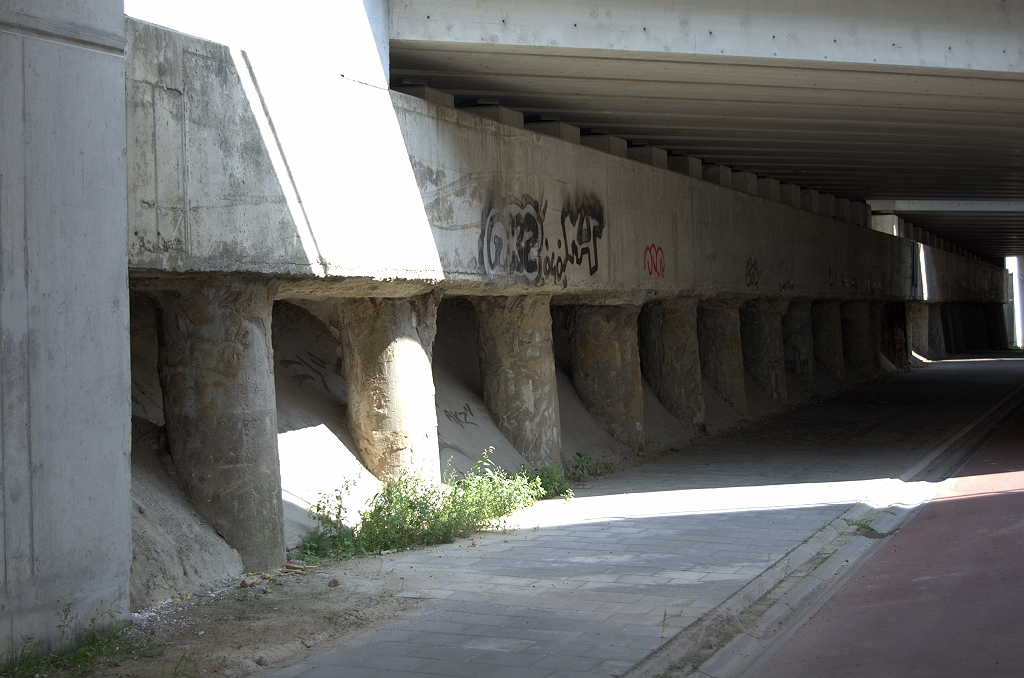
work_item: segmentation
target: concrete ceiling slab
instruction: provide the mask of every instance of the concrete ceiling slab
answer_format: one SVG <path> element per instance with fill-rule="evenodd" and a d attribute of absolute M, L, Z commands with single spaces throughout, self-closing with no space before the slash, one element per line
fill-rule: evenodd
<path fill-rule="evenodd" d="M 840 2 L 827 5 L 795 0 L 780 8 L 747 0 L 683 3 L 604 1 L 491 3 L 462 0 L 421 0 L 391 4 L 391 84 L 426 84 L 454 95 L 457 103 L 487 99 L 532 116 L 557 119 L 587 130 L 620 136 L 635 144 L 646 144 L 852 199 L 887 199 L 1024 201 L 1024 5 L 982 0 L 968 8 L 963 2 L 935 2 L 926 13 L 914 2 Z M 991 257 L 1015 249 L 1014 217 L 975 219 L 959 212 L 960 224 L 985 224 L 992 232 L 982 244 L 980 227 L 960 231 L 948 226 L 948 240 Z"/>

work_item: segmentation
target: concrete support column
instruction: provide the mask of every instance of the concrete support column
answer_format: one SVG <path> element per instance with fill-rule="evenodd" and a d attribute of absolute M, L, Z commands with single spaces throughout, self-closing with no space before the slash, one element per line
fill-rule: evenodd
<path fill-rule="evenodd" d="M 959 303 L 952 303 L 944 305 L 944 310 L 948 310 L 949 316 L 950 331 L 952 342 L 952 352 L 957 353 L 961 353 L 968 350 L 964 328 L 964 321 L 963 305 Z"/>
<path fill-rule="evenodd" d="M 928 353 L 925 355 L 930 359 L 941 359 L 947 356 L 942 325 L 942 321 L 941 304 L 935 303 L 926 304 L 927 310 L 927 341 Z"/>
<path fill-rule="evenodd" d="M 782 318 L 782 338 L 786 367 L 794 372 L 799 380 L 810 386 L 814 384 L 814 350 L 812 312 L 810 302 L 791 302 Z"/>
<path fill-rule="evenodd" d="M 722 302 L 701 302 L 698 307 L 698 345 L 702 375 L 711 383 L 717 394 L 738 412 L 745 415 L 748 411 L 746 397 L 742 346 L 740 334 L 740 318 L 738 306 Z"/>
<path fill-rule="evenodd" d="M 873 326 L 871 302 L 865 301 L 844 302 L 841 306 L 841 316 L 842 340 L 845 360 L 865 376 L 871 377 L 876 374 L 875 360 L 878 349 Z"/>
<path fill-rule="evenodd" d="M 669 412 L 696 431 L 704 426 L 704 406 L 697 326 L 697 299 L 689 298 L 660 302 L 653 302 L 644 306 L 639 316 L 640 354 L 643 372 L 659 400 Z"/>
<path fill-rule="evenodd" d="M 643 397 L 637 331 L 639 308 L 635 306 L 578 306 L 568 314 L 571 372 L 574 386 L 583 403 L 601 426 L 615 438 L 640 454 L 644 451 L 643 416 Z"/>
<path fill-rule="evenodd" d="M 428 482 L 440 482 L 440 469 L 434 387 L 431 366 L 433 344 L 436 332 L 436 313 L 441 293 L 433 292 L 412 298 L 347 298 L 321 302 L 309 302 L 303 305 L 323 321 L 339 341 L 339 351 L 346 383 L 350 425 L 363 463 L 373 475 L 383 480 L 405 471 L 416 474 Z"/>
<path fill-rule="evenodd" d="M 812 330 L 814 347 L 813 352 L 817 362 L 829 375 L 842 382 L 845 377 L 845 364 L 840 303 L 829 301 L 813 302 L 811 308 Z"/>
<path fill-rule="evenodd" d="M 782 316 L 788 306 L 786 301 L 765 301 L 759 300 L 746 303 L 740 310 L 742 351 L 745 366 L 758 384 L 775 400 L 783 404 L 788 402 L 785 367 L 786 363 L 782 335 Z"/>
<path fill-rule="evenodd" d="M 560 428 L 558 396 L 552 340 L 552 323 L 549 303 L 550 294 L 509 297 L 481 297 L 474 300 L 476 310 L 484 402 L 499 428 L 527 460 L 537 465 L 560 466 Z"/>
<path fill-rule="evenodd" d="M 240 555 L 246 571 L 266 571 L 281 565 L 285 558 L 280 474 L 277 447 L 277 426 L 271 322 L 275 284 L 226 277 L 182 284 L 177 291 L 157 294 L 161 312 L 159 331 L 159 368 L 169 449 L 183 489 L 196 508 Z"/>
<path fill-rule="evenodd" d="M 931 353 L 929 347 L 929 304 L 923 302 L 913 303 L 907 302 L 907 327 L 909 335 L 909 341 L 912 351 L 926 358 L 931 358 Z"/>
<path fill-rule="evenodd" d="M 1004 311 L 1002 304 L 983 304 L 983 311 L 989 348 L 996 350 L 1004 350 L 1010 347 L 1009 334 Z"/>

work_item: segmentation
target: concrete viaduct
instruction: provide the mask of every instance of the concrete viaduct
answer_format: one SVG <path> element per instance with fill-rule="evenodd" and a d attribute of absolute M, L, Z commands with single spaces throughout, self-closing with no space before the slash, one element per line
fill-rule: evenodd
<path fill-rule="evenodd" d="M 586 411 L 626 456 L 658 452 L 645 434 L 645 388 L 674 419 L 679 441 L 703 435 L 711 399 L 742 419 L 758 414 L 747 400 L 756 395 L 782 407 L 804 394 L 963 351 L 1014 344 L 1014 283 L 1002 258 L 1024 255 L 1021 215 L 1024 41 L 1021 8 L 987 1 L 968 13 L 949 1 L 925 19 L 911 3 L 848 2 L 824 10 L 793 2 L 787 14 L 738 0 L 672 9 L 654 2 L 476 3 L 440 0 L 258 6 L 241 13 L 231 2 L 4 1 L 0 3 L 0 272 L 2 487 L 0 650 L 9 651 L 26 637 L 55 641 L 58 607 L 69 602 L 81 623 L 108 611 L 122 618 L 133 605 L 134 458 L 145 437 L 160 429 L 182 494 L 248 571 L 270 570 L 285 560 L 285 535 L 278 451 L 281 375 L 274 349 L 284 307 L 320 329 L 337 363 L 323 367 L 344 383 L 345 423 L 358 462 L 379 479 L 406 468 L 436 480 L 442 468 L 432 351 L 445 330 L 437 309 L 455 303 L 472 315 L 480 396 L 494 425 L 526 463 L 558 466 L 566 460 L 557 374 L 565 371 Z M 145 333 L 153 356 L 145 385 L 136 364 L 136 339 Z M 805 101 L 785 99 L 794 79 L 804 79 Z"/>

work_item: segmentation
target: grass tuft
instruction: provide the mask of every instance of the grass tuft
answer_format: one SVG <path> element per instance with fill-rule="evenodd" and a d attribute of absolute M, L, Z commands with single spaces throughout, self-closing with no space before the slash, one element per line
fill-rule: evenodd
<path fill-rule="evenodd" d="M 310 508 L 310 514 L 317 523 L 317 529 L 307 537 L 301 548 L 304 559 L 315 562 L 322 559 L 339 559 L 362 554 L 373 554 L 416 546 L 445 543 L 497 524 L 501 518 L 546 496 L 555 487 L 553 470 L 524 471 L 511 476 L 489 459 L 490 447 L 467 474 L 447 473 L 441 485 L 427 483 L 417 476 L 403 472 L 385 482 L 355 527 L 344 524 L 344 492 L 325 495 Z"/>
<path fill-rule="evenodd" d="M 118 666 L 120 662 L 150 652 L 150 648 L 128 639 L 122 634 L 129 623 L 121 622 L 102 626 L 94 623 L 84 630 L 78 642 L 71 647 L 66 647 L 48 654 L 43 654 L 41 643 L 30 638 L 23 638 L 20 647 L 0 658 L 0 678 L 31 678 L 57 672 L 71 676 L 84 676 L 108 666 Z"/>

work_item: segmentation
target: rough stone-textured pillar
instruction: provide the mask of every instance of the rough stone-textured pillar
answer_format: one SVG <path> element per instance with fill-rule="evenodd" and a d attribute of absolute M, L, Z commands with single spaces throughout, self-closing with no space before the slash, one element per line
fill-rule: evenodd
<path fill-rule="evenodd" d="M 644 449 L 643 418 L 643 393 L 637 334 L 638 306 L 578 306 L 568 314 L 568 328 L 570 343 L 570 361 L 573 384 L 581 400 L 598 423 L 612 436 L 638 453 L 642 453 Z"/>
<path fill-rule="evenodd" d="M 870 305 L 871 335 L 871 344 L 875 349 L 875 359 L 874 366 L 877 373 L 881 368 L 881 363 L 878 357 L 884 355 L 882 338 L 883 334 L 883 315 L 885 304 L 881 302 L 873 301 Z"/>
<path fill-rule="evenodd" d="M 786 382 L 784 346 L 782 336 L 782 314 L 786 311 L 787 301 L 763 301 L 759 300 L 746 303 L 740 310 L 741 328 L 741 343 L 745 367 L 762 388 L 775 400 L 784 404 L 788 402 Z"/>
<path fill-rule="evenodd" d="M 347 388 L 349 421 L 363 463 L 373 475 L 383 480 L 404 471 L 415 473 L 428 482 L 440 482 L 440 469 L 434 387 L 431 366 L 433 344 L 436 332 L 436 313 L 441 294 L 434 292 L 411 298 L 348 298 L 302 304 L 323 321 L 339 341 L 339 351 Z"/>
<path fill-rule="evenodd" d="M 720 302 L 701 302 L 698 307 L 698 344 L 702 374 L 713 386 L 717 394 L 738 412 L 745 415 L 748 411 L 746 396 L 742 346 L 741 342 L 739 308 L 731 304 Z"/>
<path fill-rule="evenodd" d="M 845 360 L 843 350 L 843 339 L 840 302 L 823 301 L 813 303 L 811 307 L 813 340 L 814 344 L 814 357 L 822 368 L 830 375 L 841 382 L 845 377 Z"/>
<path fill-rule="evenodd" d="M 474 300 L 476 310 L 484 402 L 499 428 L 528 461 L 543 466 L 560 466 L 560 428 L 557 386 L 552 340 L 552 323 L 549 303 L 550 294 L 509 297 L 481 297 Z"/>
<path fill-rule="evenodd" d="M 280 474 L 277 447 L 277 426 L 271 322 L 275 286 L 263 282 L 226 277 L 181 284 L 176 292 L 160 292 L 159 367 L 169 448 L 180 483 L 195 507 L 240 555 L 246 571 L 266 571 L 281 565 L 285 558 Z"/>
<path fill-rule="evenodd" d="M 645 304 L 639 317 L 640 349 L 642 370 L 659 400 L 669 412 L 696 431 L 701 430 L 704 424 L 704 404 L 697 329 L 697 299 L 691 298 Z"/>
<path fill-rule="evenodd" d="M 813 386 L 814 368 L 814 343 L 813 339 L 811 302 L 791 302 L 785 314 L 782 318 L 782 339 L 784 348 L 785 364 L 788 369 L 793 370 L 800 381 Z"/>
<path fill-rule="evenodd" d="M 928 353 L 925 355 L 930 359 L 938 359 L 945 358 L 947 354 L 944 339 L 944 335 L 942 325 L 942 319 L 941 304 L 935 303 L 926 304 L 928 312 L 927 319 L 927 337 Z"/>
<path fill-rule="evenodd" d="M 949 315 L 950 332 L 952 341 L 952 352 L 957 353 L 961 353 L 968 350 L 964 329 L 963 318 L 963 305 L 959 303 L 946 304 L 944 308 L 948 309 Z"/>
<path fill-rule="evenodd" d="M 875 359 L 878 349 L 873 328 L 871 302 L 865 301 L 843 302 L 841 310 L 842 340 L 845 360 L 865 376 L 871 377 L 876 374 Z"/>
<path fill-rule="evenodd" d="M 907 327 L 912 350 L 919 355 L 926 358 L 931 358 L 931 352 L 929 346 L 929 304 L 921 302 L 907 304 Z"/>

